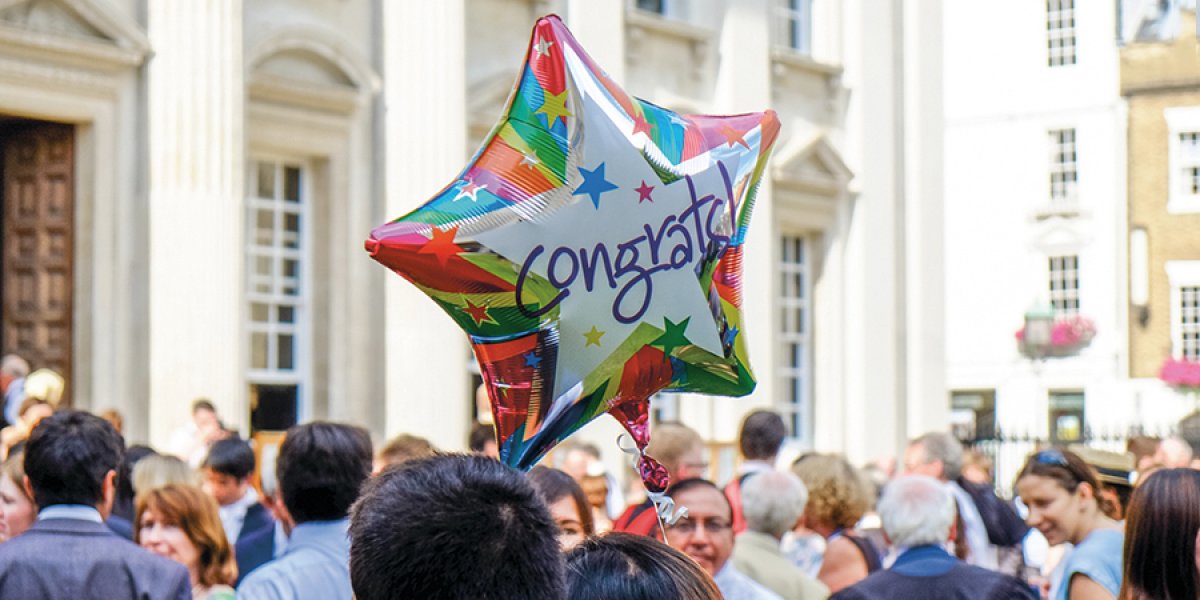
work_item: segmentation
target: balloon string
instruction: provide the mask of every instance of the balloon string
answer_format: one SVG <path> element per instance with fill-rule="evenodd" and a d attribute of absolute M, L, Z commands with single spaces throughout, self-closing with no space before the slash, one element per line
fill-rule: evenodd
<path fill-rule="evenodd" d="M 688 514 L 687 508 L 682 506 L 677 507 L 675 501 L 664 492 L 655 492 L 647 490 L 647 496 L 654 504 L 659 525 L 663 535 L 664 543 L 666 539 L 666 527 L 673 525 Z M 631 446 L 624 443 L 628 436 L 622 433 L 617 437 L 617 446 L 623 452 L 635 457 L 634 465 L 636 469 L 637 460 L 645 457 L 645 452 L 630 440 Z"/>

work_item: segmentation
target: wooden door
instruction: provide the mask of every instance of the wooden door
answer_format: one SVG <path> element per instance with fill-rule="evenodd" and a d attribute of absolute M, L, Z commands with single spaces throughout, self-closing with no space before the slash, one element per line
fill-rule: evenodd
<path fill-rule="evenodd" d="M 68 383 L 62 402 L 69 405 L 72 368 L 72 330 L 74 199 L 74 127 L 63 124 L 27 122 L 12 124 L 0 130 L 0 150 L 3 154 L 2 225 L 0 229 L 3 251 L 0 291 L 3 309 L 0 343 L 3 353 L 16 353 L 27 359 L 33 369 L 50 368 L 61 374 Z"/>

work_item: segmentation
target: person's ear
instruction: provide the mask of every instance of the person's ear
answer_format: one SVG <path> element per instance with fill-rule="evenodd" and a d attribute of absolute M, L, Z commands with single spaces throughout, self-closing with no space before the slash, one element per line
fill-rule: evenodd
<path fill-rule="evenodd" d="M 27 475 L 23 477 L 22 485 L 24 489 L 27 496 L 36 500 L 30 480 Z M 42 507 L 38 507 L 39 509 Z"/>
<path fill-rule="evenodd" d="M 105 475 L 102 484 L 102 492 L 101 503 L 97 507 L 103 519 L 107 520 L 111 513 L 112 506 L 115 500 L 116 492 L 116 483 L 117 471 L 110 469 Z"/>

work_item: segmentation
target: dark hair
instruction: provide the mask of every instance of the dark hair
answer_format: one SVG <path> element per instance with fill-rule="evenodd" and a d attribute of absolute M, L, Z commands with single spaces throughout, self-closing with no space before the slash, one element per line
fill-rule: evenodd
<path fill-rule="evenodd" d="M 709 488 L 719 493 L 724 503 L 730 509 L 730 518 L 732 518 L 733 510 L 731 505 L 723 490 L 714 483 L 704 478 L 692 478 L 673 483 L 668 487 L 665 493 L 668 497 L 674 498 L 678 495 L 695 488 Z"/>
<path fill-rule="evenodd" d="M 612 532 L 599 537 L 589 538 L 567 554 L 567 598 L 574 600 L 719 600 L 723 597 L 710 576 L 691 559 L 680 551 L 651 538 L 626 533 Z"/>
<path fill-rule="evenodd" d="M 526 475 L 547 506 L 554 503 L 565 497 L 572 497 L 580 517 L 580 522 L 585 536 L 591 536 L 596 532 L 591 508 L 585 493 L 578 483 L 569 475 L 561 470 L 542 466 L 536 466 Z"/>
<path fill-rule="evenodd" d="M 482 453 L 486 445 L 489 441 L 496 442 L 494 426 L 477 423 L 472 428 L 469 435 L 469 449 L 473 452 Z"/>
<path fill-rule="evenodd" d="M 1197 534 L 1200 529 L 1200 472 L 1187 468 L 1157 470 L 1134 490 L 1126 520 L 1123 557 L 1124 573 L 1120 598 L 1151 598 L 1163 600 L 1195 600 L 1198 591 L 1195 549 Z"/>
<path fill-rule="evenodd" d="M 277 464 L 279 487 L 286 508 L 297 524 L 312 521 L 326 521 L 344 518 L 358 495 L 363 483 L 370 475 L 373 457 L 369 434 L 362 427 L 326 422 L 314 422 L 290 428 L 280 449 Z"/>
<path fill-rule="evenodd" d="M 445 598 L 559 600 L 563 597 L 563 561 L 555 526 L 543 502 L 522 474 L 492 459 L 476 455 L 442 454 L 393 466 L 370 480 L 352 511 L 350 569 L 353 590 L 358 600 L 405 598 Z"/>
<path fill-rule="evenodd" d="M 215 472 L 233 477 L 239 481 L 243 480 L 250 476 L 254 471 L 256 463 L 254 452 L 248 442 L 235 437 L 218 440 L 212 444 L 204 461 L 202 467 L 210 469 Z"/>
<path fill-rule="evenodd" d="M 137 462 L 149 455 L 158 454 L 151 447 L 143 445 L 135 445 L 126 449 L 120 469 L 118 473 L 116 495 L 112 510 L 112 514 L 126 519 L 132 522 L 134 518 L 134 505 L 135 493 L 132 483 L 132 471 Z"/>
<path fill-rule="evenodd" d="M 87 412 L 64 410 L 44 419 L 33 429 L 25 449 L 25 470 L 33 491 L 35 504 L 40 508 L 61 504 L 98 505 L 103 499 L 103 483 L 108 473 L 117 471 L 120 467 L 124 451 L 122 438 L 108 421 Z"/>
<path fill-rule="evenodd" d="M 216 414 L 216 409 L 213 403 L 209 399 L 201 398 L 194 401 L 192 405 L 192 415 L 201 410 L 206 410 L 215 414 Z"/>
<path fill-rule="evenodd" d="M 767 410 L 757 410 L 752 412 L 743 420 L 739 437 L 739 446 L 743 456 L 749 460 L 773 460 L 777 455 L 786 435 L 786 428 L 782 419 L 778 414 Z"/>
<path fill-rule="evenodd" d="M 1090 486 L 1099 508 L 1106 515 L 1111 517 L 1117 514 L 1118 508 L 1111 499 L 1106 498 L 1100 493 L 1104 488 L 1093 468 L 1077 455 L 1069 451 L 1056 448 L 1051 448 L 1032 454 L 1015 480 L 1019 481 L 1022 477 L 1030 475 L 1045 477 L 1051 479 L 1068 492 L 1074 493 L 1080 484 L 1085 483 Z"/>

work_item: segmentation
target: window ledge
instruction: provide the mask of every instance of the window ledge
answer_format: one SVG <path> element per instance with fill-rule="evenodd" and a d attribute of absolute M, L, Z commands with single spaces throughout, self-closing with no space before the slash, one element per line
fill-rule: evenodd
<path fill-rule="evenodd" d="M 1069 200 L 1054 200 L 1040 204 L 1034 208 L 1033 213 L 1034 219 L 1040 221 L 1058 217 L 1059 218 L 1077 218 L 1087 216 L 1083 210 L 1080 202 L 1076 199 Z"/>
<path fill-rule="evenodd" d="M 771 51 L 771 56 L 776 69 L 783 68 L 805 72 L 814 75 L 829 78 L 840 77 L 844 70 L 842 66 L 822 62 L 814 59 L 809 55 L 803 54 L 786 46 L 776 44 Z"/>
<path fill-rule="evenodd" d="M 655 13 L 634 8 L 626 13 L 626 24 L 632 29 L 631 33 L 635 36 L 648 32 L 676 38 L 696 44 L 706 44 L 714 38 L 715 32 L 710 29 L 702 27 L 680 20 L 659 15 Z"/>

